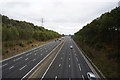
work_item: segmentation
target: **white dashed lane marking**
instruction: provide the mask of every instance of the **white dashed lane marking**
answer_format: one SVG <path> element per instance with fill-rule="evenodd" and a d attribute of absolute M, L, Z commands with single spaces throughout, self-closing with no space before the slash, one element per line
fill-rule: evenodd
<path fill-rule="evenodd" d="M 28 54 L 26 54 L 26 56 L 30 55 L 30 53 Z"/>
<path fill-rule="evenodd" d="M 27 60 L 28 60 L 28 58 L 24 59 Z"/>
<path fill-rule="evenodd" d="M 7 65 L 9 64 L 7 63 L 3 65 L 1 66 L 3 67 Z"/>
<path fill-rule="evenodd" d="M 59 64 L 59 68 L 61 65 L 62 64 Z"/>
<path fill-rule="evenodd" d="M 76 57 L 76 54 L 75 55 Z"/>
<path fill-rule="evenodd" d="M 69 67 L 70 69 L 70 64 Z"/>
<path fill-rule="evenodd" d="M 55 76 L 55 80 L 57 79 L 57 76 Z"/>
<path fill-rule="evenodd" d="M 77 62 L 78 62 L 78 58 L 76 57 Z"/>
<path fill-rule="evenodd" d="M 79 65 L 78 63 L 79 69 L 81 71 L 80 63 Z"/>
<path fill-rule="evenodd" d="M 12 66 L 8 69 L 10 69 L 14 68 L 14 66 Z"/>
<path fill-rule="evenodd" d="M 84 76 L 82 75 L 83 80 L 84 80 Z"/>
<path fill-rule="evenodd" d="M 16 61 L 21 59 L 23 57 L 20 57 L 14 60 L 12 61 Z"/>
<path fill-rule="evenodd" d="M 33 59 L 34 62 L 36 59 Z"/>
<path fill-rule="evenodd" d="M 70 58 L 69 59 L 70 61 Z"/>
<path fill-rule="evenodd" d="M 20 70 L 24 69 L 27 65 L 23 66 L 23 67 L 18 70 Z"/>

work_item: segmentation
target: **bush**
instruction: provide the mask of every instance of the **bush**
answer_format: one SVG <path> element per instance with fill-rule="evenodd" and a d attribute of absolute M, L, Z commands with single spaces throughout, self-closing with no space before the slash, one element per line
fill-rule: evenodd
<path fill-rule="evenodd" d="M 8 53 L 9 51 L 8 50 L 4 53 Z"/>
<path fill-rule="evenodd" d="M 98 50 L 99 50 L 103 47 L 99 44 L 101 43 L 96 43 L 95 45 L 95 49 Z"/>
<path fill-rule="evenodd" d="M 9 47 L 9 44 L 7 43 L 6 42 L 5 47 Z"/>
<path fill-rule="evenodd" d="M 27 44 L 29 44 L 33 43 L 31 39 L 30 41 L 27 42 Z"/>
<path fill-rule="evenodd" d="M 108 53 L 108 58 L 111 59 L 111 58 L 115 60 L 116 62 L 120 62 L 120 51 L 116 50 L 114 51 L 109 54 Z"/>
<path fill-rule="evenodd" d="M 9 48 L 7 47 L 11 47 L 15 46 L 15 43 L 11 42 L 9 42 L 5 44 L 5 47 Z"/>
<path fill-rule="evenodd" d="M 19 45 L 19 46 L 24 47 L 24 44 L 21 42 Z"/>

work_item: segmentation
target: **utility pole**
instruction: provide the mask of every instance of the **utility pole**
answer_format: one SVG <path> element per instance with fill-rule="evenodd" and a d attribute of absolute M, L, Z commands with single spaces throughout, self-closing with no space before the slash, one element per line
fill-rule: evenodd
<path fill-rule="evenodd" d="M 120 12 L 120 0 L 118 3 L 118 9 Z"/>
<path fill-rule="evenodd" d="M 42 25 L 43 28 L 44 19 L 42 17 L 41 21 Z"/>

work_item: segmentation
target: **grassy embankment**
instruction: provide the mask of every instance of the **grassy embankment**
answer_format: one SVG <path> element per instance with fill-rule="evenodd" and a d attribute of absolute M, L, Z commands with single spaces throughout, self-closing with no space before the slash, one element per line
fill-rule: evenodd
<path fill-rule="evenodd" d="M 10 57 L 25 51 L 32 48 L 39 46 L 52 40 L 56 38 L 59 38 L 61 35 L 58 33 L 52 30 L 45 29 L 44 27 L 35 25 L 31 23 L 25 21 L 21 21 L 10 19 L 6 16 L 3 16 L 2 14 L 2 55 L 3 59 Z"/>
<path fill-rule="evenodd" d="M 119 78 L 120 74 L 119 73 L 119 66 L 120 66 L 114 59 L 110 59 L 108 58 L 109 52 L 107 52 L 103 50 L 97 50 L 93 47 L 92 46 L 88 46 L 87 44 L 77 40 L 74 41 L 78 44 L 78 45 L 86 54 L 98 68 L 99 70 L 100 68 L 100 70 L 106 78 Z M 105 47 L 110 49 L 109 46 L 107 46 Z"/>
<path fill-rule="evenodd" d="M 2 45 L 2 59 L 5 59 L 16 55 L 28 50 L 33 49 L 33 48 L 38 47 L 51 41 L 55 40 L 57 38 L 45 41 L 29 40 L 28 42 L 27 40 L 21 41 L 11 41 L 3 42 Z"/>

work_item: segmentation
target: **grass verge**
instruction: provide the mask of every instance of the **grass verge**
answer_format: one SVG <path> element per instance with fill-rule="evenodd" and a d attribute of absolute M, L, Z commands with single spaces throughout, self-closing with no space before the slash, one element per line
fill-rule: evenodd
<path fill-rule="evenodd" d="M 119 78 L 120 74 L 120 70 L 119 67 L 120 65 L 113 59 L 108 59 L 108 55 L 109 53 L 103 50 L 97 50 L 94 48 L 90 46 L 89 46 L 86 44 L 77 40 L 74 41 L 78 44 L 78 45 L 86 54 L 98 68 L 99 70 L 100 68 L 100 71 L 104 74 L 106 78 L 109 78 L 114 79 Z"/>
<path fill-rule="evenodd" d="M 17 41 L 13 41 L 3 42 L 2 45 L 2 59 L 5 59 L 16 55 L 29 50 L 36 47 L 40 46 L 47 43 L 56 39 L 57 38 L 46 41 L 30 40 L 26 40 L 22 41 L 24 40 Z"/>

